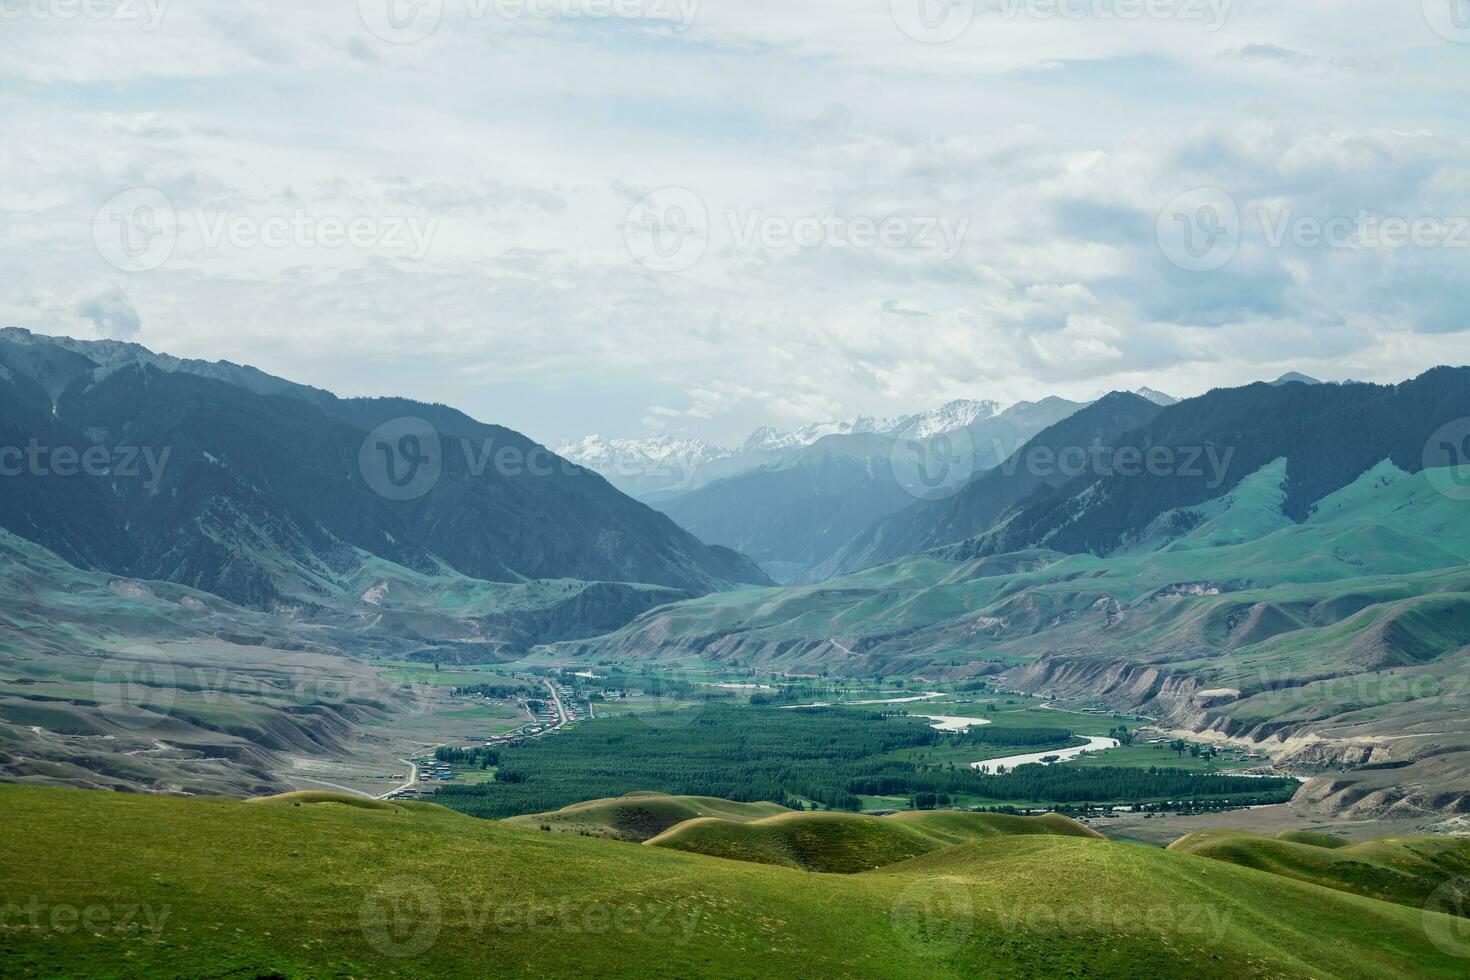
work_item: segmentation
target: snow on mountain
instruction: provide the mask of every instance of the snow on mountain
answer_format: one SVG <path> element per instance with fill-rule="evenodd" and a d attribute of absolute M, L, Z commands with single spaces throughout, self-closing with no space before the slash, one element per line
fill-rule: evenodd
<path fill-rule="evenodd" d="M 1145 399 L 1161 406 L 1167 407 L 1178 403 L 1179 399 L 1158 390 L 1147 387 L 1141 387 L 1134 393 Z"/>
<path fill-rule="evenodd" d="M 761 452 L 804 447 L 811 445 L 824 438 L 835 435 L 884 434 L 905 421 L 906 417 L 895 419 L 883 419 L 866 416 L 860 416 L 854 419 L 814 423 L 789 432 L 767 427 L 756 430 L 746 441 L 742 448 L 742 452 Z"/>
<path fill-rule="evenodd" d="M 700 439 L 677 439 L 667 435 L 643 439 L 606 439 L 594 434 L 556 448 L 557 455 L 606 476 L 643 477 L 663 474 L 676 480 L 704 465 L 731 457 L 735 453 L 722 447 L 712 446 Z"/>
<path fill-rule="evenodd" d="M 956 400 L 938 409 L 909 416 L 883 433 L 898 438 L 923 440 L 947 432 L 952 432 L 971 425 L 978 421 L 995 417 L 1002 411 L 1002 406 L 997 402 L 985 400 Z"/>
<path fill-rule="evenodd" d="M 757 466 L 772 464 L 793 450 L 803 449 L 831 436 L 874 435 L 897 439 L 925 440 L 1004 415 L 1002 406 L 995 401 L 962 399 L 933 410 L 890 418 L 867 416 L 814 423 L 791 431 L 765 426 L 753 432 L 737 450 L 710 444 L 700 439 L 679 439 L 667 435 L 642 439 L 606 439 L 594 434 L 558 447 L 557 454 L 599 473 L 623 490 L 646 499 L 671 491 L 686 491 Z M 1034 406 L 1022 402 L 1009 411 L 1018 412 Z M 1155 398 L 1168 398 L 1155 392 Z"/>

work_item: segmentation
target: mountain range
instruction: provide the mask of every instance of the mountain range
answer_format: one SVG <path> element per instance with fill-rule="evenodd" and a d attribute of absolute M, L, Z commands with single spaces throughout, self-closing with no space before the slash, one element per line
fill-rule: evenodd
<path fill-rule="evenodd" d="M 638 499 L 663 500 L 758 467 L 783 463 L 789 455 L 834 436 L 877 435 L 895 439 L 926 440 L 1007 414 L 1013 419 L 1024 415 L 1030 403 L 1019 403 L 1008 408 L 991 400 L 960 399 L 936 409 L 888 418 L 868 416 L 813 423 L 789 431 L 769 426 L 757 429 L 738 447 L 724 447 L 699 439 L 665 435 L 636 439 L 610 439 L 594 434 L 557 446 L 558 455 L 603 474 L 613 484 Z M 1136 393 L 1159 404 L 1175 403 L 1173 396 L 1144 387 Z M 1057 400 L 1050 398 L 1041 401 L 1044 406 Z"/>
<path fill-rule="evenodd" d="M 1313 775 L 1297 804 L 1365 816 L 1470 810 L 1470 696 L 1459 682 L 1470 654 L 1470 544 L 1466 486 L 1470 484 L 1470 368 L 1439 368 L 1399 385 L 1279 383 L 1218 390 L 1168 407 L 1116 392 L 1052 426 L 949 499 L 913 505 L 881 520 L 840 552 L 821 584 L 759 590 L 654 609 L 608 637 L 562 645 L 558 655 L 572 658 L 697 657 L 794 673 L 889 674 L 945 681 L 991 675 L 1008 689 L 1069 698 L 1155 718 L 1166 727 L 1242 742 Z"/>
<path fill-rule="evenodd" d="M 403 578 L 512 584 L 554 580 L 637 584 L 692 595 L 767 580 L 752 564 L 730 550 L 708 547 L 662 515 L 624 496 L 595 473 L 564 461 L 515 431 L 477 421 L 447 407 L 394 399 L 344 399 L 231 364 L 207 364 L 157 355 L 136 345 L 50 339 L 12 328 L 0 332 L 0 446 L 36 451 L 0 483 L 0 527 L 45 547 L 77 568 L 186 585 L 251 608 L 311 613 L 359 599 L 362 569 L 381 564 Z"/>

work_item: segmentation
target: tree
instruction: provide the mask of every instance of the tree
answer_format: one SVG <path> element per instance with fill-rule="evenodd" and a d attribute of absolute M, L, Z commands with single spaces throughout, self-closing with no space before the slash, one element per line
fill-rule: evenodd
<path fill-rule="evenodd" d="M 1176 752 L 1176 755 L 1182 758 L 1183 753 L 1186 751 L 1187 746 L 1185 741 L 1181 739 L 1175 739 L 1170 744 L 1171 749 Z"/>

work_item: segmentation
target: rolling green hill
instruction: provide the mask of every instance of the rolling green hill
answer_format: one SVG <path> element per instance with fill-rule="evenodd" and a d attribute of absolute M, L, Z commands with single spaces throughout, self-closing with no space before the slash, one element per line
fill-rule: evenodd
<path fill-rule="evenodd" d="M 221 799 L 183 799 L 0 786 L 9 844 L 0 854 L 4 917 L 0 948 L 7 976 L 284 976 L 839 976 L 862 977 L 1093 976 L 1168 978 L 1200 975 L 1303 977 L 1448 977 L 1465 975 L 1460 921 L 1186 854 L 1079 837 L 1031 836 L 972 841 L 861 875 L 827 875 L 477 820 L 419 803 L 362 809 L 324 795 L 253 805 Z"/>
<path fill-rule="evenodd" d="M 627 841 L 642 842 L 658 836 L 671 828 L 698 818 L 715 818 L 730 822 L 745 822 L 790 813 L 785 807 L 772 803 L 738 803 L 709 797 L 677 796 L 647 792 L 634 792 L 621 797 L 591 801 L 572 805 L 553 812 L 508 818 L 507 823 L 562 832 L 607 837 Z"/>
<path fill-rule="evenodd" d="M 1165 520 L 1107 557 L 1039 549 L 962 559 L 952 550 L 911 557 L 814 587 L 736 591 L 658 608 L 604 638 L 546 648 L 549 658 L 572 660 L 687 656 L 801 674 L 920 676 L 937 681 L 996 675 L 1002 687 L 1078 699 L 1160 719 L 1171 728 L 1213 731 L 1284 756 L 1304 752 L 1301 773 L 1317 777 L 1303 799 L 1325 812 L 1352 811 L 1366 816 L 1454 809 L 1469 799 L 1470 697 L 1461 681 L 1470 652 L 1470 529 L 1465 503 L 1440 492 L 1446 471 L 1408 472 L 1385 460 L 1320 499 L 1300 522 L 1285 515 L 1290 470 L 1275 459 L 1185 520 Z M 1340 772 L 1367 763 L 1381 768 Z"/>
<path fill-rule="evenodd" d="M 1272 838 L 1236 831 L 1202 831 L 1176 841 L 1169 850 L 1227 862 L 1373 898 L 1421 908 L 1441 889 L 1451 889 L 1458 905 L 1470 904 L 1470 838 L 1412 837 L 1384 838 L 1353 844 L 1321 834 Z"/>
<path fill-rule="evenodd" d="M 873 870 L 970 840 L 1019 835 L 1051 835 L 1101 838 L 1096 833 L 1069 819 L 1055 815 L 1039 818 L 947 811 L 910 811 L 885 817 L 827 812 L 788 813 L 743 823 L 709 816 L 684 822 L 647 841 L 649 847 L 662 847 L 736 860 L 779 865 L 811 871 L 847 874 Z"/>

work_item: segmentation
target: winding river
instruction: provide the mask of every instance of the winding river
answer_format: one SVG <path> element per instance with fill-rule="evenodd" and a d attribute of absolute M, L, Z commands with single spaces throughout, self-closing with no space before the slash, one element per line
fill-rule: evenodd
<path fill-rule="evenodd" d="M 1021 765 L 1034 764 L 1048 765 L 1073 759 L 1087 753 L 1097 752 L 1119 747 L 1121 743 L 1115 738 L 1092 736 L 1080 736 L 1087 739 L 1087 745 L 979 761 L 971 764 L 972 768 L 988 774 L 995 774 L 1000 768 L 1011 769 Z"/>

